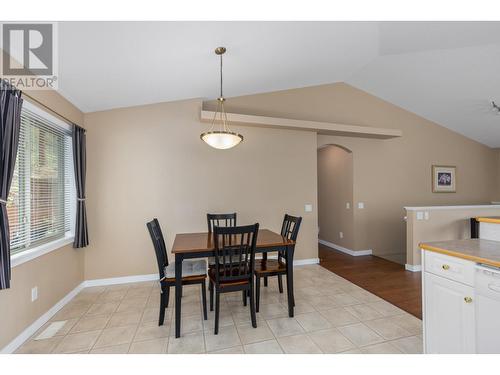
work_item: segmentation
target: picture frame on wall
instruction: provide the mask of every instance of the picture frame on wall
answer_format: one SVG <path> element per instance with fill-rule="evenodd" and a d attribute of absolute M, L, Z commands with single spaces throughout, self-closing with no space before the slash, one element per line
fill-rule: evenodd
<path fill-rule="evenodd" d="M 456 193 L 456 166 L 452 166 L 432 165 L 432 193 Z"/>

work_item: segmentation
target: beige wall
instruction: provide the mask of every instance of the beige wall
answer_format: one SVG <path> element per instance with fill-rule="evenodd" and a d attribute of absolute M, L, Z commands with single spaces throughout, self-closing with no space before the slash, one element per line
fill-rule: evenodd
<path fill-rule="evenodd" d="M 374 254 L 397 260 L 404 257 L 406 245 L 405 237 L 404 206 L 477 204 L 491 201 L 500 195 L 497 178 L 499 170 L 497 151 L 469 139 L 416 115 L 344 83 L 319 86 L 232 98 L 227 101 L 228 112 L 342 123 L 367 126 L 401 129 L 404 134 L 401 138 L 382 140 L 329 136 L 318 136 L 318 147 L 328 144 L 342 145 L 353 152 L 354 174 L 354 203 L 365 202 L 365 210 L 354 209 L 354 250 L 372 249 Z M 431 164 L 457 165 L 457 194 L 436 194 L 431 192 Z M 207 109 L 214 108 L 212 103 Z"/>
<path fill-rule="evenodd" d="M 316 134 L 307 132 L 240 127 L 233 127 L 244 135 L 245 141 L 236 148 L 222 151 L 211 148 L 202 142 L 198 136 L 210 126 L 199 121 L 201 100 L 188 100 L 85 114 L 88 154 L 87 197 L 90 239 L 91 245 L 85 250 L 85 279 L 92 279 L 153 273 L 157 272 L 152 244 L 145 226 L 146 222 L 156 216 L 160 220 L 169 250 L 176 233 L 206 231 L 206 212 L 237 212 L 240 224 L 259 222 L 262 228 L 279 230 L 285 212 L 304 217 L 297 245 L 296 259 L 317 258 L 317 217 Z M 315 212 L 305 213 L 304 206 L 307 202 L 313 205 Z"/>
<path fill-rule="evenodd" d="M 0 290 L 0 302 L 2 318 L 0 320 L 0 349 L 6 345 L 37 319 L 51 308 L 68 293 L 83 281 L 84 250 L 76 250 L 69 245 L 35 259 L 12 268 L 11 288 L 6 290 Z M 54 91 L 32 91 L 27 93 L 77 124 L 83 125 L 83 114 L 70 103 Z M 33 286 L 38 286 L 39 297 L 35 302 L 31 302 L 31 290 Z"/>
<path fill-rule="evenodd" d="M 352 250 L 354 244 L 353 217 L 352 200 L 353 202 L 353 162 L 352 153 L 338 146 L 326 146 L 318 150 L 318 210 L 319 238 Z M 346 203 L 350 204 L 350 209 L 346 209 Z M 343 238 L 340 238 L 339 232 L 343 232 Z"/>

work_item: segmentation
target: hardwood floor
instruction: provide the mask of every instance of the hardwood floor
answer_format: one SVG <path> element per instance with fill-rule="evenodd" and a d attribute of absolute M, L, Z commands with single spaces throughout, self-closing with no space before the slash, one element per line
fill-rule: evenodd
<path fill-rule="evenodd" d="M 422 320 L 421 283 L 421 273 L 406 271 L 404 266 L 372 255 L 355 257 L 343 253 L 319 244 L 319 251 L 320 265 L 385 300 L 415 316 Z"/>

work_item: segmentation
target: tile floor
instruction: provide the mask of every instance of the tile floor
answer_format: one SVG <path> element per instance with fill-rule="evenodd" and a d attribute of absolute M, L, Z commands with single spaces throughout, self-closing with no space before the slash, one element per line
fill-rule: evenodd
<path fill-rule="evenodd" d="M 318 265 L 295 267 L 295 288 L 296 306 L 294 318 L 289 318 L 287 312 L 286 294 L 278 294 L 276 278 L 271 278 L 268 288 L 261 288 L 261 309 L 257 316 L 258 329 L 251 328 L 249 308 L 242 305 L 240 292 L 224 295 L 221 300 L 220 330 L 218 335 L 213 334 L 213 312 L 209 312 L 208 321 L 202 319 L 200 286 L 185 287 L 182 310 L 182 338 L 176 339 L 173 335 L 173 297 L 166 312 L 165 326 L 157 326 L 159 302 L 159 289 L 157 283 L 151 282 L 87 288 L 81 292 L 30 339 L 18 349 L 17 353 L 236 353 L 408 353 L 422 353 L 422 324 L 420 320 Z M 46 331 L 49 325 L 59 322 Z"/>

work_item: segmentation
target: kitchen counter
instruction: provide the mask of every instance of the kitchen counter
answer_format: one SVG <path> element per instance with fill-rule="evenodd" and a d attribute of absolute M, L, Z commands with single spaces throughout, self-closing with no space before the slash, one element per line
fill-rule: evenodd
<path fill-rule="evenodd" d="M 419 244 L 422 249 L 439 253 L 464 259 L 479 263 L 496 267 L 500 267 L 500 242 L 483 239 L 465 239 L 461 240 L 452 240 L 423 243 Z"/>
<path fill-rule="evenodd" d="M 491 216 L 489 217 L 476 217 L 476 220 L 479 222 L 489 223 L 500 224 L 500 216 Z"/>

